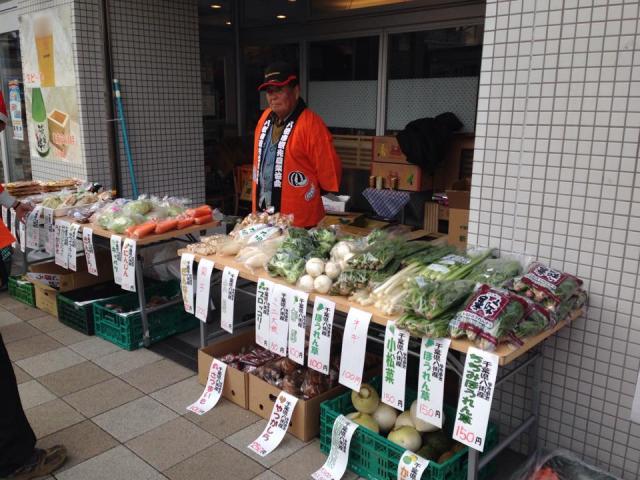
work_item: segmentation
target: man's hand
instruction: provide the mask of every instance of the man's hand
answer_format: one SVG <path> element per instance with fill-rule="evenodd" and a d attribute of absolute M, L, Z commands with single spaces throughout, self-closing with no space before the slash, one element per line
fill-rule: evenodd
<path fill-rule="evenodd" d="M 23 222 L 25 221 L 25 217 L 33 208 L 33 207 L 30 203 L 17 202 L 17 206 L 14 207 L 16 212 L 16 217 L 18 222 Z"/>

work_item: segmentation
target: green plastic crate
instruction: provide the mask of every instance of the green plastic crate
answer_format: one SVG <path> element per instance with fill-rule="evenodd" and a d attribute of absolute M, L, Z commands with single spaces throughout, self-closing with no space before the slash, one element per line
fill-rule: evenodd
<path fill-rule="evenodd" d="M 36 307 L 35 296 L 35 288 L 33 284 L 19 276 L 13 276 L 9 278 L 8 287 L 9 295 L 13 298 L 32 307 Z"/>
<path fill-rule="evenodd" d="M 143 346 L 143 333 L 137 293 L 132 293 L 112 300 L 95 302 L 93 306 L 94 326 L 96 335 L 117 345 L 126 350 L 134 350 Z M 191 330 L 199 325 L 199 321 L 195 316 L 185 312 L 183 304 L 179 303 L 170 307 L 148 314 L 149 333 L 152 344 L 175 334 Z M 180 284 L 176 281 L 171 281 L 152 286 L 145 290 L 147 302 L 154 295 L 172 298 L 180 294 Z M 134 309 L 138 310 L 130 313 L 121 313 L 106 306 L 115 304 L 125 309 Z"/>
<path fill-rule="evenodd" d="M 363 428 L 358 428 L 351 439 L 348 468 L 360 476 L 374 480 L 396 480 L 398 464 L 405 449 L 370 430 Z M 326 454 L 330 452 L 332 431 L 335 420 L 341 414 L 345 415 L 355 411 L 351 401 L 351 390 L 339 396 L 321 403 L 321 412 L 320 432 L 321 450 Z M 427 469 L 422 476 L 422 480 L 465 480 L 467 476 L 467 449 L 466 447 L 441 464 L 431 461 Z M 487 434 L 484 451 L 489 451 L 497 445 L 499 439 L 497 426 L 490 422 Z M 444 429 L 451 435 L 456 413 L 455 408 L 444 404 L 445 424 Z M 490 479 L 495 471 L 495 463 L 491 462 L 480 471 L 480 479 Z M 417 391 L 407 388 L 406 395 L 406 404 L 409 405 L 416 399 Z M 377 377 L 368 382 L 381 392 L 381 377 Z"/>
<path fill-rule="evenodd" d="M 69 292 L 58 294 L 57 296 L 58 318 L 60 322 L 86 335 L 94 335 L 94 328 L 93 305 L 96 301 L 109 300 L 125 295 L 129 295 L 129 292 L 124 293 L 120 286 L 113 283 L 105 283 Z"/>

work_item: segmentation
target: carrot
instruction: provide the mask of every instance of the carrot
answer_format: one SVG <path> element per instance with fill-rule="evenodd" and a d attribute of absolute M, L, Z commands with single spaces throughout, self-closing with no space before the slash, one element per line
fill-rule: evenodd
<path fill-rule="evenodd" d="M 194 218 L 194 222 L 196 225 L 200 225 L 212 222 L 213 221 L 212 214 L 201 216 Z"/>
<path fill-rule="evenodd" d="M 153 233 L 156 227 L 156 222 L 148 222 L 138 226 L 133 232 L 131 236 L 134 239 L 141 239 Z"/>
<path fill-rule="evenodd" d="M 125 229 L 125 234 L 129 237 L 131 237 L 136 229 L 141 225 L 133 225 Z"/>
<path fill-rule="evenodd" d="M 178 222 L 177 229 L 181 229 L 186 228 L 194 224 L 194 218 L 190 217 L 189 218 L 181 219 Z"/>
<path fill-rule="evenodd" d="M 195 218 L 201 216 L 205 216 L 209 214 L 211 214 L 212 210 L 210 206 L 206 205 L 202 205 L 194 209 L 188 209 L 185 213 L 187 216 Z"/>
<path fill-rule="evenodd" d="M 175 229 L 178 225 L 178 220 L 176 219 L 168 219 L 158 223 L 155 229 L 155 233 L 158 234 L 166 233 L 167 232 Z"/>

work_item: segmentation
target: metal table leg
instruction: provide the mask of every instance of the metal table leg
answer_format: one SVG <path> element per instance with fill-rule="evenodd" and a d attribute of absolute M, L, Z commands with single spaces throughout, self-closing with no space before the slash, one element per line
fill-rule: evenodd
<path fill-rule="evenodd" d="M 140 306 L 141 318 L 143 333 L 143 343 L 145 347 L 150 346 L 150 340 L 149 327 L 146 308 L 146 300 L 144 288 L 144 281 L 143 260 L 141 255 L 137 254 L 136 257 L 136 288 Z"/>
<path fill-rule="evenodd" d="M 541 392 L 542 373 L 543 365 L 543 357 L 541 351 L 535 360 L 534 367 L 532 389 L 532 416 L 534 420 L 529 430 L 529 436 L 528 451 L 531 455 L 537 448 L 539 416 Z"/>
<path fill-rule="evenodd" d="M 207 325 L 205 322 L 200 322 L 200 348 L 202 349 L 206 347 L 207 345 L 208 332 Z"/>
<path fill-rule="evenodd" d="M 467 480 L 477 480 L 478 476 L 479 466 L 479 453 L 476 449 L 468 448 L 469 453 L 468 454 L 468 465 Z"/>

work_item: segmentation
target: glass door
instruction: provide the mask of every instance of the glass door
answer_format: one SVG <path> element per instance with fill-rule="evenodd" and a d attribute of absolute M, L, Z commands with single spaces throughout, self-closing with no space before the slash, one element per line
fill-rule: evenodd
<path fill-rule="evenodd" d="M 2 148 L 0 154 L 2 158 L 2 181 L 31 180 L 32 176 L 28 139 L 26 128 L 26 117 L 19 35 L 18 30 L 0 34 L 0 85 L 9 115 L 9 123 L 2 134 Z"/>

